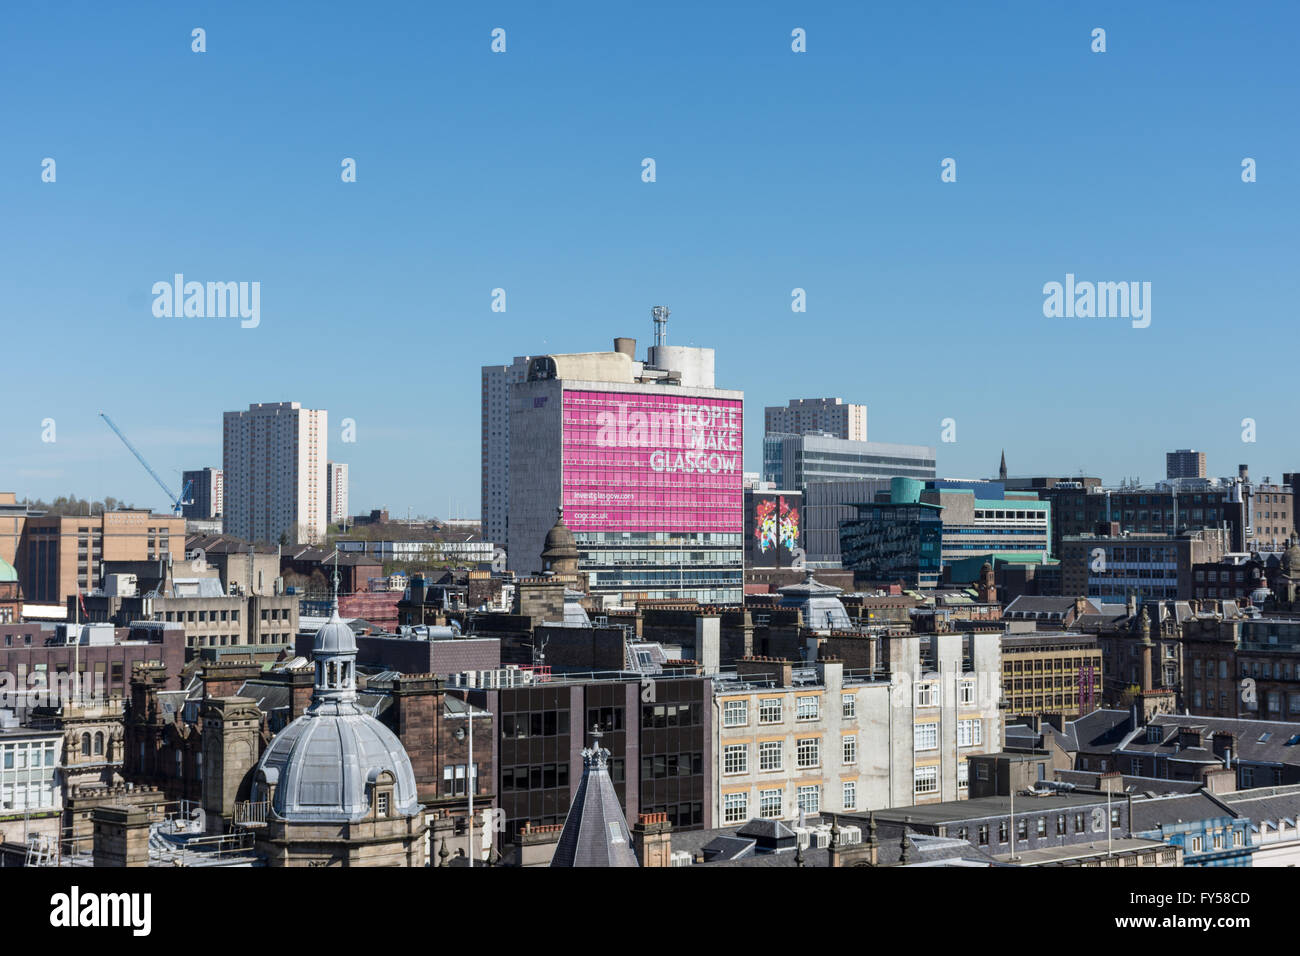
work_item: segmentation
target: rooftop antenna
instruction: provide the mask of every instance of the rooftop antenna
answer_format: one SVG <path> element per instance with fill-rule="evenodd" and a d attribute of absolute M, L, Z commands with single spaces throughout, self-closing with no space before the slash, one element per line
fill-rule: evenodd
<path fill-rule="evenodd" d="M 667 321 L 670 315 L 670 311 L 667 307 L 661 306 L 656 306 L 652 308 L 652 316 L 655 327 L 655 347 L 658 348 L 666 346 L 666 339 Z"/>

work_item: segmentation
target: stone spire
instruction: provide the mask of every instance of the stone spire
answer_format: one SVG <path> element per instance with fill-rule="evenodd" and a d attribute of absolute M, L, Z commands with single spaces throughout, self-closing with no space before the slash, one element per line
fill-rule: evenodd
<path fill-rule="evenodd" d="M 592 746 L 583 750 L 584 773 L 570 807 L 550 865 L 554 867 L 638 867 L 639 863 L 632 848 L 631 835 L 608 769 L 609 751 L 600 745 L 601 732 L 598 727 L 592 730 Z"/>
<path fill-rule="evenodd" d="M 1005 455 L 1005 449 L 1002 450 L 1001 461 L 999 471 L 999 480 L 1005 481 L 1008 476 Z"/>

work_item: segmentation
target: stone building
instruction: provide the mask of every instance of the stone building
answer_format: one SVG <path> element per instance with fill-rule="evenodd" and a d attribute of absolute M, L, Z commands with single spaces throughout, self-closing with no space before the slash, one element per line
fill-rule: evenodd
<path fill-rule="evenodd" d="M 351 629 L 338 617 L 337 606 L 328 623 L 318 631 L 313 649 L 315 679 L 311 706 L 271 741 L 256 768 L 247 818 L 266 821 L 256 831 L 256 846 L 270 866 L 424 866 L 426 861 L 424 807 L 418 802 L 416 780 L 409 757 L 396 735 L 357 705 L 356 641 Z M 233 722 L 243 723 L 237 707 Z"/>

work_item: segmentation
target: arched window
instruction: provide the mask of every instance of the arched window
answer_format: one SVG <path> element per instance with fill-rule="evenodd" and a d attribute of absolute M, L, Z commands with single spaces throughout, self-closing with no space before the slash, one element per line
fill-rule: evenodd
<path fill-rule="evenodd" d="M 91 756 L 91 738 L 89 733 L 83 733 L 81 740 L 81 750 L 82 756 Z"/>
<path fill-rule="evenodd" d="M 104 736 L 102 732 L 97 732 L 94 736 L 94 744 L 93 755 L 103 755 L 104 751 Z"/>
<path fill-rule="evenodd" d="M 327 670 L 327 687 L 334 688 L 336 685 L 337 664 L 333 661 L 329 661 L 326 666 Z"/>

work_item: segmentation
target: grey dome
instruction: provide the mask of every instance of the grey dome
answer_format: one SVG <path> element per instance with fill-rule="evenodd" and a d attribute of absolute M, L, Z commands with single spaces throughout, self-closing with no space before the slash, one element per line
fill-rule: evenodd
<path fill-rule="evenodd" d="M 409 757 L 399 739 L 382 723 L 364 712 L 332 713 L 333 707 L 310 711 L 300 716 L 273 739 L 258 767 L 257 786 L 275 787 L 272 808 L 278 817 L 289 821 L 356 822 L 370 814 L 370 785 L 381 781 L 381 774 L 390 774 L 393 787 L 392 815 L 412 815 L 419 811 L 415 778 Z M 265 798 L 265 792 L 259 792 L 258 798 Z"/>
<path fill-rule="evenodd" d="M 387 816 L 412 816 L 420 812 L 413 769 L 402 743 L 393 732 L 357 704 L 355 661 L 357 646 L 352 630 L 339 619 L 336 602 L 329 620 L 317 633 L 313 648 L 315 680 L 311 706 L 273 739 L 257 765 L 254 800 L 265 800 L 270 794 L 272 814 L 285 821 L 338 823 L 357 822 L 369 817 L 376 789 L 391 790 Z"/>
<path fill-rule="evenodd" d="M 357 654 L 357 645 L 355 635 L 350 627 L 340 619 L 336 604 L 328 621 L 317 631 L 313 645 L 313 655 Z"/>

